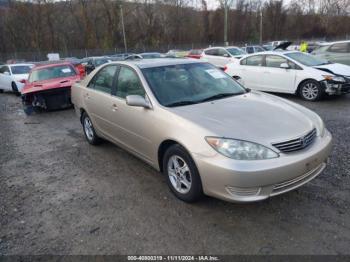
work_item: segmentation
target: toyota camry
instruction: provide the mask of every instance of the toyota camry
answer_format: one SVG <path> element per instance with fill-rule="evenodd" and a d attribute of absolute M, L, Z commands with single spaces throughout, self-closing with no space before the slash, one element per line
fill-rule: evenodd
<path fill-rule="evenodd" d="M 156 59 L 108 63 L 96 69 L 86 78 L 72 87 L 72 101 L 82 124 L 85 137 L 90 144 L 97 145 L 103 139 L 113 142 L 141 159 L 163 173 L 172 192 L 181 200 L 191 202 L 199 199 L 203 194 L 234 202 L 249 202 L 261 200 L 290 191 L 301 186 L 318 176 L 324 169 L 331 150 L 332 137 L 319 116 L 315 113 L 295 103 L 267 94 L 246 89 L 225 73 L 208 63 L 196 60 L 176 59 Z"/>

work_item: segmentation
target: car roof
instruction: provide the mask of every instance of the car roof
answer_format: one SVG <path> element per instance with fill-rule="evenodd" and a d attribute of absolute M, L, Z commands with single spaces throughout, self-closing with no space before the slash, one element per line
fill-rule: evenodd
<path fill-rule="evenodd" d="M 260 47 L 260 45 L 248 45 L 246 46 L 242 46 L 245 47 Z"/>
<path fill-rule="evenodd" d="M 211 47 L 204 49 L 207 50 L 219 48 L 223 48 L 225 49 L 232 48 L 236 48 L 240 49 L 240 47 L 236 46 L 213 46 L 215 47 Z"/>
<path fill-rule="evenodd" d="M 163 58 L 159 59 L 148 59 L 132 60 L 126 61 L 112 62 L 112 64 L 129 64 L 134 65 L 140 68 L 140 69 L 158 67 L 175 65 L 186 64 L 204 63 L 203 61 L 199 61 L 190 59 L 172 58 Z"/>
<path fill-rule="evenodd" d="M 16 64 L 6 64 L 2 66 L 11 66 L 9 67 L 16 66 L 34 66 L 34 64 L 28 63 L 20 63 Z"/>
<path fill-rule="evenodd" d="M 242 58 L 242 59 L 247 57 L 261 55 L 275 55 L 277 54 L 284 55 L 292 53 L 301 53 L 300 51 L 290 50 L 292 51 L 284 50 L 274 50 L 270 51 L 266 51 L 257 53 L 248 54 L 243 57 Z"/>
<path fill-rule="evenodd" d="M 57 62 L 53 63 L 47 64 L 38 65 L 34 68 L 32 69 L 35 70 L 47 68 L 59 66 L 62 66 L 67 65 L 72 66 L 72 64 L 68 62 Z"/>
<path fill-rule="evenodd" d="M 143 52 L 145 53 L 141 53 L 138 55 L 147 54 L 162 54 L 158 52 Z"/>
<path fill-rule="evenodd" d="M 319 43 L 320 46 L 327 46 L 335 44 L 344 43 L 350 43 L 350 40 L 343 40 L 345 41 L 341 41 L 327 42 Z"/>

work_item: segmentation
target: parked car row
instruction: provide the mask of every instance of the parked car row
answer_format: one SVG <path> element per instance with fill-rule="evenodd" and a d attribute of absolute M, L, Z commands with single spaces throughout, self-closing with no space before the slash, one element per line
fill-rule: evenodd
<path fill-rule="evenodd" d="M 288 43 L 282 43 L 279 50 L 248 54 L 239 47 L 212 47 L 201 50 L 193 50 L 187 54 L 187 58 L 179 58 L 181 51 L 173 50 L 174 58 L 164 58 L 158 53 L 131 54 L 115 57 L 93 57 L 78 61 L 73 57 L 64 61 L 41 64 L 30 68 L 29 76 L 20 91 L 26 112 L 30 113 L 33 108 L 58 109 L 73 105 L 82 125 L 85 137 L 90 144 L 97 145 L 103 139 L 113 142 L 140 158 L 165 175 L 169 188 L 181 200 L 191 202 L 198 200 L 203 194 L 234 202 L 248 202 L 261 200 L 290 191 L 303 185 L 318 176 L 324 169 L 331 150 L 332 138 L 320 117 L 312 111 L 291 102 L 259 91 L 294 93 L 309 101 L 316 101 L 324 95 L 342 94 L 350 91 L 350 67 L 332 63 L 314 56 L 296 51 L 286 51 Z M 83 77 L 77 65 L 85 66 L 87 75 Z"/>

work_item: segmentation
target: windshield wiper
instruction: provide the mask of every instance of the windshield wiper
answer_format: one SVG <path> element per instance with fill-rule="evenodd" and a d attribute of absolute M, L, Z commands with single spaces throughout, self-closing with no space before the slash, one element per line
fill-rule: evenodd
<path fill-rule="evenodd" d="M 172 103 L 165 105 L 168 107 L 175 107 L 180 106 L 191 105 L 199 103 L 196 101 L 179 101 L 177 102 Z"/>
<path fill-rule="evenodd" d="M 214 95 L 204 99 L 199 102 L 205 102 L 212 101 L 217 99 L 221 99 L 223 98 L 235 96 L 237 95 L 241 95 L 243 93 L 223 93 L 215 95 Z"/>

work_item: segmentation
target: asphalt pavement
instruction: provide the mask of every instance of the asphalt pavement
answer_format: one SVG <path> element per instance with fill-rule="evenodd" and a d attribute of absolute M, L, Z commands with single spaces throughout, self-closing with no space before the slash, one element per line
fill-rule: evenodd
<path fill-rule="evenodd" d="M 169 190 L 162 175 L 127 152 L 108 142 L 96 147 L 89 145 L 85 140 L 81 126 L 72 109 L 53 112 L 45 112 L 28 116 L 24 115 L 20 99 L 12 94 L 0 94 L 0 255 L 81 254 L 170 254 L 174 255 L 201 254 L 350 254 L 350 95 L 325 100 L 317 103 L 305 102 L 293 96 L 284 96 L 319 113 L 334 137 L 334 147 L 329 164 L 324 173 L 306 185 L 294 191 L 262 202 L 250 204 L 233 204 L 207 197 L 195 204 L 187 204 L 176 199 Z"/>

